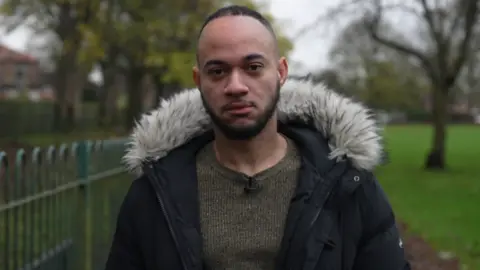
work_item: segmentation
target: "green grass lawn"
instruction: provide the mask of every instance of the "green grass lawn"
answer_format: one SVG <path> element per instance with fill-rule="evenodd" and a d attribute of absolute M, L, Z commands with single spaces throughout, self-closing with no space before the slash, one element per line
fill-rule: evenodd
<path fill-rule="evenodd" d="M 447 171 L 443 172 L 430 172 L 423 170 L 423 163 L 432 139 L 432 129 L 427 126 L 392 126 L 386 128 L 386 141 L 391 160 L 390 164 L 378 169 L 377 175 L 382 185 L 388 194 L 398 218 L 407 223 L 412 233 L 421 235 L 439 251 L 447 251 L 454 252 L 469 269 L 480 269 L 480 132 L 480 126 L 450 126 L 448 130 Z"/>

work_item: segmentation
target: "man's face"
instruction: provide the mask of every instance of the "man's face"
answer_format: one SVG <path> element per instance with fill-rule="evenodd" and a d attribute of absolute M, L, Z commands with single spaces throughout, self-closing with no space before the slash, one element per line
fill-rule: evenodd
<path fill-rule="evenodd" d="M 285 58 L 278 59 L 275 40 L 266 27 L 253 18 L 246 16 L 227 16 L 213 20 L 205 27 L 199 40 L 198 51 L 198 66 L 194 68 L 193 76 L 196 84 L 200 90 L 205 107 L 216 127 L 229 139 L 245 140 L 255 136 L 263 130 L 274 114 L 279 96 L 279 90 L 288 75 L 288 68 Z"/>

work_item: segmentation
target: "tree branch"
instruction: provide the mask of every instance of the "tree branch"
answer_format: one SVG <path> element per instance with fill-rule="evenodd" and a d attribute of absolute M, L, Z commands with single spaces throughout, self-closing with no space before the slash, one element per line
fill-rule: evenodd
<path fill-rule="evenodd" d="M 294 40 L 299 39 L 303 37 L 311 31 L 317 28 L 321 24 L 326 22 L 331 23 L 335 22 L 335 20 L 339 20 L 339 18 L 348 17 L 351 15 L 359 13 L 360 5 L 368 1 L 362 0 L 345 0 L 347 1 L 342 1 L 339 5 L 318 16 L 314 21 L 301 28 L 293 37 Z"/>
<path fill-rule="evenodd" d="M 401 43 L 394 40 L 389 39 L 380 35 L 378 29 L 382 14 L 381 7 L 377 7 L 376 14 L 369 19 L 365 17 L 365 23 L 366 29 L 372 39 L 376 42 L 404 54 L 412 56 L 416 58 L 421 62 L 422 66 L 430 72 L 434 70 L 428 57 L 419 50 L 407 45 Z"/>
<path fill-rule="evenodd" d="M 470 50 L 469 46 L 471 39 L 472 41 L 474 31 L 474 27 L 477 22 L 478 15 L 479 11 L 479 5 L 477 0 L 467 0 L 468 2 L 467 6 L 465 10 L 466 14 L 465 15 L 464 29 L 463 30 L 465 34 L 461 43 L 458 48 L 458 52 L 457 57 L 452 66 L 452 69 L 448 71 L 448 76 L 451 84 L 453 84 L 465 61 L 468 55 Z"/>
<path fill-rule="evenodd" d="M 451 36 L 455 34 L 455 32 L 459 26 L 463 19 L 464 20 L 465 18 L 461 16 L 460 17 L 461 13 L 465 12 L 465 7 L 461 6 L 456 8 L 460 11 L 453 15 L 453 21 L 450 25 L 448 32 L 447 31 L 446 36 Z M 461 5 L 461 3 L 459 4 Z"/>
<path fill-rule="evenodd" d="M 412 7 L 407 5 L 405 2 L 401 3 L 385 4 L 382 8 L 382 10 L 400 11 L 404 12 L 408 14 L 412 15 L 418 19 L 422 20 L 423 18 L 424 20 L 423 13 L 422 15 L 419 11 Z"/>
<path fill-rule="evenodd" d="M 435 16 L 431 9 L 429 8 L 427 3 L 426 0 L 420 0 L 424 12 L 424 16 L 426 23 L 427 21 L 428 29 L 432 37 L 435 41 L 437 46 L 437 50 L 441 51 L 444 49 L 445 41 L 440 29 L 437 29 L 437 24 L 435 20 Z M 437 16 L 442 16 L 439 14 L 437 14 Z"/>

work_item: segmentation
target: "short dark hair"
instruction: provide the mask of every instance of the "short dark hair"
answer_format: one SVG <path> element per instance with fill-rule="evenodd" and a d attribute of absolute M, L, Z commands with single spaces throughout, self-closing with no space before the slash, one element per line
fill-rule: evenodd
<path fill-rule="evenodd" d="M 258 21 L 267 28 L 267 29 L 273 36 L 276 40 L 276 35 L 274 30 L 271 24 L 263 15 L 256 11 L 246 6 L 236 5 L 230 5 L 219 9 L 213 13 L 208 16 L 204 22 L 199 32 L 199 38 L 203 31 L 206 26 L 212 21 L 219 18 L 229 16 L 247 16 L 253 18 Z"/>
<path fill-rule="evenodd" d="M 274 40 L 275 44 L 275 48 L 278 52 L 277 45 L 277 37 L 275 32 L 270 22 L 260 13 L 246 6 L 238 5 L 230 5 L 219 9 L 214 12 L 208 16 L 201 27 L 197 37 L 197 43 L 204 29 L 208 24 L 216 19 L 229 16 L 247 16 L 252 18 L 256 20 L 262 24 L 271 34 Z M 198 51 L 197 54 L 197 62 L 198 60 Z"/>

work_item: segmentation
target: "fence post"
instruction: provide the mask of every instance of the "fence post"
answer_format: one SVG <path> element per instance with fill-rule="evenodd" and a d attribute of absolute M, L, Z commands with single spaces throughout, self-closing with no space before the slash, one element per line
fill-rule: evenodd
<path fill-rule="evenodd" d="M 82 217 L 81 218 L 79 224 L 81 228 L 79 240 L 81 241 L 80 245 L 78 265 L 79 265 L 81 270 L 91 270 L 92 268 L 91 252 L 92 248 L 91 231 L 91 208 L 89 175 L 89 169 L 91 145 L 90 141 L 80 141 L 78 147 L 77 166 L 80 185 L 79 208 Z"/>

